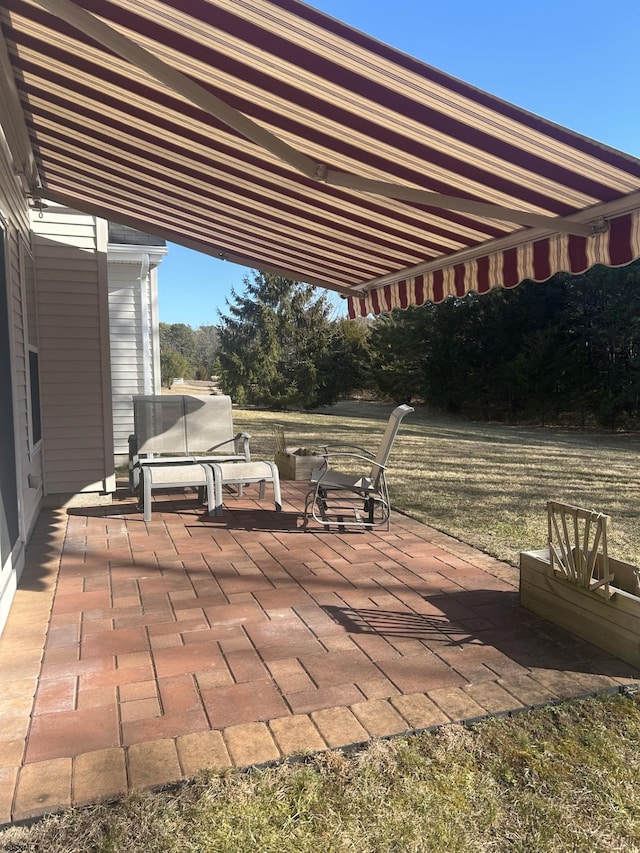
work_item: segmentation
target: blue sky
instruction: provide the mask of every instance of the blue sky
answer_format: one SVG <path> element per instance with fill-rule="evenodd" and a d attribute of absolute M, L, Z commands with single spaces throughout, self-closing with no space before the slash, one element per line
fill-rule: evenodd
<path fill-rule="evenodd" d="M 513 0 L 383 0 L 314 0 L 313 6 L 452 75 L 526 109 L 640 158 L 640 52 L 637 45 L 640 34 L 640 3 L 636 0 L 536 0 L 530 3 Z M 185 323 L 195 327 L 218 322 L 217 308 L 223 310 L 232 286 L 241 291 L 246 269 L 170 244 L 169 253 L 159 269 L 159 311 L 162 322 Z"/>

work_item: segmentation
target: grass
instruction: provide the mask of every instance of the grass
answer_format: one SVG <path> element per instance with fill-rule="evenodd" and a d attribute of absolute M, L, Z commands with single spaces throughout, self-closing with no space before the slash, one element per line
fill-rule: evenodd
<path fill-rule="evenodd" d="M 13 853 L 41 850 L 50 853 L 150 853 L 246 853 L 426 853 L 430 851 L 536 853 L 639 851 L 640 847 L 640 798 L 637 781 L 640 770 L 640 701 L 619 695 L 567 703 L 505 719 L 488 720 L 473 727 L 449 726 L 438 731 L 376 743 L 349 756 L 333 750 L 309 760 L 239 773 L 209 774 L 163 792 L 132 795 L 118 803 L 67 811 L 26 829 L 17 827 L 0 834 L 0 850 Z"/>
<path fill-rule="evenodd" d="M 619 695 L 570 702 L 508 718 L 485 721 L 469 729 L 453 725 L 434 732 L 376 743 L 349 755 L 333 750 L 311 759 L 243 772 L 211 773 L 163 792 L 134 794 L 118 802 L 67 811 L 26 828 L 12 827 L 0 833 L 0 852 L 133 853 L 246 853 L 427 853 L 431 851 L 537 853 L 640 851 L 640 750 L 640 700 Z M 396 508 L 515 564 L 520 550 L 543 547 L 546 538 L 545 501 L 551 497 L 606 512 L 612 516 L 611 552 L 636 564 L 640 560 L 639 490 L 637 471 L 638 436 L 602 435 L 468 423 L 418 412 L 404 420 L 391 462 L 390 483 Z M 375 450 L 391 406 L 341 404 L 327 413 L 283 413 L 237 410 L 235 425 L 252 433 L 254 458 L 273 457 L 273 423 L 284 423 L 288 445 L 316 446 L 326 442 L 354 442 Z"/>
<path fill-rule="evenodd" d="M 640 563 L 640 479 L 637 472 L 640 437 L 636 434 L 599 434 L 476 423 L 438 416 L 420 410 L 404 419 L 391 456 L 389 478 L 392 500 L 395 508 L 517 566 L 519 552 L 546 546 L 546 501 L 553 499 L 610 514 L 610 554 L 633 563 Z M 352 442 L 375 450 L 392 406 L 369 403 L 344 403 L 327 410 L 331 414 L 238 410 L 233 417 L 237 426 L 251 433 L 255 458 L 273 458 L 273 423 L 284 423 L 288 446 L 314 446 L 324 443 Z"/>

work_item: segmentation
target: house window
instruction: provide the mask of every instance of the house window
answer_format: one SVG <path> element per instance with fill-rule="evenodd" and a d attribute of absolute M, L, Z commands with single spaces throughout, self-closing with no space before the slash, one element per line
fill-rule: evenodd
<path fill-rule="evenodd" d="M 26 318 L 25 337 L 25 353 L 28 364 L 28 387 L 30 438 L 30 448 L 34 449 L 42 439 L 40 392 L 39 361 L 39 345 L 37 319 L 36 285 L 34 265 L 32 252 L 26 242 L 21 241 L 21 266 L 23 289 L 23 301 Z"/>

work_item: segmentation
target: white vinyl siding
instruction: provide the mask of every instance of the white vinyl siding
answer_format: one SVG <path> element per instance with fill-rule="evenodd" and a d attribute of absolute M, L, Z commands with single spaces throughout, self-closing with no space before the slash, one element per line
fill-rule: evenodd
<path fill-rule="evenodd" d="M 132 394 L 144 393 L 144 357 L 142 337 L 142 324 L 141 287 L 149 284 L 136 278 L 140 270 L 140 265 L 110 263 L 109 268 L 109 289 L 111 350 L 114 450 L 117 457 L 122 458 L 128 451 L 128 437 L 133 431 Z"/>
<path fill-rule="evenodd" d="M 30 459 L 28 437 L 27 368 L 25 352 L 24 318 L 22 300 L 22 285 L 20 275 L 20 240 L 30 240 L 28 206 L 18 180 L 3 136 L 0 129 L 0 213 L 4 234 L 6 297 L 8 320 L 8 346 L 10 357 L 11 389 L 15 452 L 0 447 L 0 453 L 4 453 L 3 464 L 15 467 L 15 495 L 12 484 L 8 494 L 0 495 L 2 502 L 6 502 L 6 513 L 11 512 L 17 500 L 18 524 L 17 540 L 13 541 L 15 530 L 7 544 L 10 551 L 0 559 L 0 633 L 4 626 L 24 563 L 24 545 L 38 513 L 40 492 L 29 487 L 29 473 L 40 474 L 40 457 Z"/>
<path fill-rule="evenodd" d="M 147 252 L 143 246 L 138 254 L 133 247 L 109 245 L 108 275 L 114 445 L 116 462 L 124 462 L 128 453 L 128 437 L 133 431 L 133 416 L 132 395 L 160 393 L 159 359 L 156 310 L 157 273 L 155 266 L 143 263 L 143 257 Z M 157 263 L 166 250 L 153 246 L 154 259 Z"/>
<path fill-rule="evenodd" d="M 106 284 L 106 238 L 100 230 L 104 223 L 90 216 L 55 207 L 45 211 L 42 219 L 33 217 L 35 259 L 37 268 L 42 418 L 44 458 L 45 491 L 47 495 L 70 494 L 91 491 L 107 491 L 112 487 L 113 449 L 111 430 L 109 343 Z"/>

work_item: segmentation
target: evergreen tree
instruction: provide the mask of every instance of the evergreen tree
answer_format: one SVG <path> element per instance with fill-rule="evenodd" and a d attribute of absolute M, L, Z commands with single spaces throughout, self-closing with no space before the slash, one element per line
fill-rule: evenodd
<path fill-rule="evenodd" d="M 596 267 L 577 277 L 563 272 L 542 283 L 525 282 L 512 290 L 497 289 L 486 295 L 473 294 L 405 311 L 395 311 L 376 320 L 371 335 L 377 387 L 382 395 L 406 400 L 413 394 L 444 410 L 482 418 L 539 420 L 542 424 L 564 420 L 583 426 L 594 422 L 610 428 L 627 427 L 640 423 L 640 261 L 619 269 Z"/>
<path fill-rule="evenodd" d="M 161 351 L 160 357 L 161 379 L 162 386 L 170 387 L 174 379 L 179 378 L 189 377 L 191 372 L 191 366 L 184 356 L 174 349 L 166 349 Z"/>
<path fill-rule="evenodd" d="M 370 334 L 370 348 L 373 380 L 380 395 L 398 402 L 410 402 L 414 397 L 423 395 L 425 382 L 424 371 L 430 327 L 430 316 L 433 306 L 428 305 L 420 307 L 410 307 L 405 310 L 397 309 L 376 319 Z"/>
<path fill-rule="evenodd" d="M 167 351 L 171 349 L 179 353 L 192 365 L 196 349 L 196 335 L 193 329 L 189 325 L 182 323 L 170 324 L 159 322 L 160 346 L 161 350 Z"/>
<path fill-rule="evenodd" d="M 281 408 L 298 405 L 312 407 L 324 401 L 324 381 L 321 368 L 330 345 L 330 305 L 324 295 L 318 296 L 312 286 L 298 283 L 282 277 L 253 271 L 253 277 L 244 277 L 245 290 L 241 295 L 232 290 L 230 299 L 226 300 L 228 314 L 220 313 L 220 345 L 217 370 L 221 386 L 236 402 L 271 406 Z"/>
<path fill-rule="evenodd" d="M 371 367 L 371 353 L 369 341 L 369 323 L 365 320 L 352 320 L 340 318 L 330 323 L 328 346 L 320 364 L 321 386 L 319 394 L 319 404 L 332 404 L 342 397 L 348 396 L 355 392 L 360 392 L 374 388 L 374 382 Z"/>

